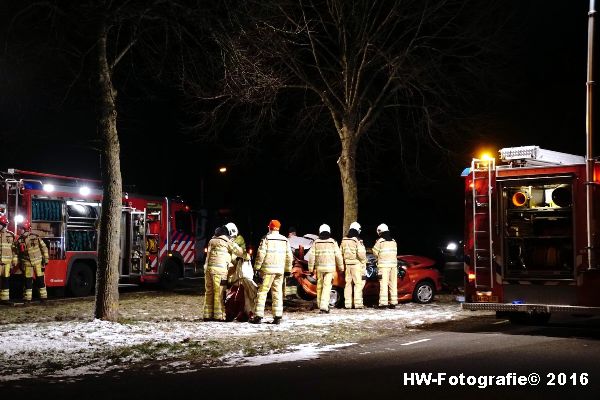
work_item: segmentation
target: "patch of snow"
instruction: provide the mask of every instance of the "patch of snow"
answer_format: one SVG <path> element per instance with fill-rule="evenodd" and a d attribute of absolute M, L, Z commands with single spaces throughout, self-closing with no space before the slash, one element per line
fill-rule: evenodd
<path fill-rule="evenodd" d="M 317 343 L 309 343 L 300 345 L 287 347 L 285 353 L 272 353 L 265 355 L 245 357 L 240 353 L 225 356 L 220 359 L 226 364 L 222 367 L 243 366 L 257 366 L 266 364 L 309 360 L 318 358 L 323 353 L 337 350 L 337 349 L 351 346 L 357 343 L 348 343 L 332 345 L 321 346 Z"/>

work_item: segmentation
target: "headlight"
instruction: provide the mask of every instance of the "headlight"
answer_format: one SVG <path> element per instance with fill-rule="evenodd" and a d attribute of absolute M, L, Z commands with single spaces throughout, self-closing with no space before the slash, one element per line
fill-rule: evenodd
<path fill-rule="evenodd" d="M 458 247 L 457 243 L 453 242 L 447 243 L 446 250 L 450 251 L 454 251 L 458 249 Z"/>

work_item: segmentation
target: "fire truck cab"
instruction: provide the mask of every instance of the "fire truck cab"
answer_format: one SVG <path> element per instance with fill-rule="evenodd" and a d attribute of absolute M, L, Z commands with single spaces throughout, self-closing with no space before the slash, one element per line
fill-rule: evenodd
<path fill-rule="evenodd" d="M 592 314 L 600 313 L 600 270 L 597 265 L 589 265 L 587 256 L 586 197 L 586 184 L 595 185 L 600 181 L 600 163 L 594 165 L 594 182 L 586 182 L 586 166 L 584 157 L 542 149 L 537 146 L 503 148 L 499 152 L 502 165 L 496 165 L 494 158 L 472 159 L 471 167 L 462 172 L 465 179 L 465 238 L 464 243 L 465 301 L 462 308 L 472 310 L 493 310 L 515 322 L 520 321 L 546 322 L 552 312 L 562 312 Z M 600 212 L 600 193 L 594 188 L 592 207 L 595 216 Z M 598 250 L 598 238 L 596 234 L 594 248 Z M 596 222 L 593 232 L 598 232 Z"/>
<path fill-rule="evenodd" d="M 9 229 L 17 233 L 17 223 L 25 217 L 30 221 L 32 231 L 42 237 L 48 248 L 50 259 L 45 271 L 45 280 L 47 287 L 66 288 L 71 295 L 84 296 L 93 293 L 97 266 L 97 250 L 102 198 L 100 181 L 43 173 L 10 169 L 1 175 L 0 188 L 0 213 L 6 214 L 10 222 Z M 171 289 L 181 277 L 198 274 L 199 269 L 196 254 L 196 220 L 188 205 L 180 200 L 123 193 L 121 218 L 120 259 L 120 283 L 137 283 L 156 282 Z M 12 275 L 19 275 L 23 272 L 18 267 L 12 270 Z"/>

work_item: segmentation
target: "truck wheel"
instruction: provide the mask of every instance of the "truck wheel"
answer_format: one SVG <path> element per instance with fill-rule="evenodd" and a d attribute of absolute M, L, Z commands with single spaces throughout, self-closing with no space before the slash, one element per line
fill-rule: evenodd
<path fill-rule="evenodd" d="M 67 284 L 68 292 L 74 297 L 82 297 L 91 295 L 94 284 L 94 279 L 93 272 L 89 265 L 81 262 L 75 262 L 72 266 L 70 273 L 69 280 Z"/>
<path fill-rule="evenodd" d="M 417 303 L 424 304 L 432 302 L 434 298 L 435 294 L 435 290 L 432 284 L 426 281 L 422 281 L 417 284 L 413 292 L 413 300 Z"/>
<path fill-rule="evenodd" d="M 178 264 L 170 259 L 166 263 L 162 273 L 160 283 L 162 288 L 168 291 L 172 291 L 176 288 L 178 281 L 181 276 Z"/>

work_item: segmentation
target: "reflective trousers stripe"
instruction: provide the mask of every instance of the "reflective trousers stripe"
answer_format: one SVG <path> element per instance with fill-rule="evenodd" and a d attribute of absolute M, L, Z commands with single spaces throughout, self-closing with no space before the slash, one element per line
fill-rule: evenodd
<path fill-rule="evenodd" d="M 362 292 L 366 281 L 362 280 L 364 273 L 363 265 L 359 264 L 357 265 L 347 266 L 346 270 L 345 279 L 344 300 L 345 298 L 345 308 L 351 308 L 353 304 L 355 308 L 363 307 L 363 294 Z"/>
<path fill-rule="evenodd" d="M 330 295 L 331 293 L 333 277 L 334 272 L 317 272 L 318 279 L 317 284 L 317 303 L 321 310 L 329 310 Z"/>
<path fill-rule="evenodd" d="M 258 290 L 255 308 L 255 315 L 259 317 L 264 317 L 264 312 L 267 295 L 270 289 L 271 290 L 272 312 L 273 316 L 281 317 L 283 313 L 283 297 L 282 293 L 283 279 L 283 274 L 263 274 L 262 276 L 263 280 L 258 289 Z"/>
<path fill-rule="evenodd" d="M 380 283 L 379 305 L 385 306 L 389 304 L 394 305 L 398 304 L 397 291 L 397 267 L 390 268 L 379 268 L 379 272 L 382 276 Z M 389 295 L 389 301 L 388 298 L 388 293 Z"/>
<path fill-rule="evenodd" d="M 214 268 L 208 267 L 205 276 L 205 301 L 203 309 L 203 318 L 213 318 L 219 320 L 225 320 L 224 298 L 226 289 L 226 285 L 221 284 L 222 280 L 227 279 L 227 270 L 218 268 Z"/>

